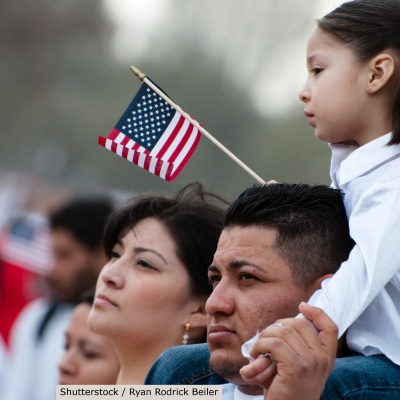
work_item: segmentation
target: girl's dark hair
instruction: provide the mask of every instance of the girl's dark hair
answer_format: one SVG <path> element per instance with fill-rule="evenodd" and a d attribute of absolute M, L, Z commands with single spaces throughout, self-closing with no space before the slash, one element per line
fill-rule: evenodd
<path fill-rule="evenodd" d="M 392 49 L 398 52 L 400 58 L 400 0 L 354 0 L 343 4 L 317 21 L 319 27 L 333 34 L 338 38 L 343 41 L 353 50 L 360 61 L 368 60 L 386 49 Z M 400 82 L 399 80 L 393 99 L 392 120 L 393 118 L 392 137 L 388 145 L 400 144 Z M 400 69 L 400 64 L 396 66 Z"/>
<path fill-rule="evenodd" d="M 127 203 L 113 212 L 108 219 L 104 233 L 103 241 L 106 254 L 110 257 L 114 244 L 140 221 L 150 217 L 155 218 L 167 228 L 176 243 L 176 254 L 186 267 L 191 279 L 191 288 L 194 295 L 209 295 L 213 289 L 208 282 L 207 270 L 212 261 L 222 228 L 225 211 L 228 203 L 214 194 L 205 191 L 200 183 L 193 183 L 181 189 L 175 197 L 167 197 L 160 195 L 142 195 L 134 198 Z"/>

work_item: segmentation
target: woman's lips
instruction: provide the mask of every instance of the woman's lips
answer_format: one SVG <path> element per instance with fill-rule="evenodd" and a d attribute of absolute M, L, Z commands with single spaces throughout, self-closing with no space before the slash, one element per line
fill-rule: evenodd
<path fill-rule="evenodd" d="M 93 305 L 102 307 L 109 306 L 117 306 L 117 304 L 112 301 L 109 297 L 104 294 L 101 294 L 101 293 L 97 295 L 93 303 Z"/>

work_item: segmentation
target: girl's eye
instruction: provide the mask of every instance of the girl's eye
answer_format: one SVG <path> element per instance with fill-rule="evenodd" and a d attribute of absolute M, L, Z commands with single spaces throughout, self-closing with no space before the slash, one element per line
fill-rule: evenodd
<path fill-rule="evenodd" d="M 316 67 L 314 67 L 311 71 L 315 74 L 313 75 L 318 75 L 321 71 L 322 73 L 322 68 Z"/>

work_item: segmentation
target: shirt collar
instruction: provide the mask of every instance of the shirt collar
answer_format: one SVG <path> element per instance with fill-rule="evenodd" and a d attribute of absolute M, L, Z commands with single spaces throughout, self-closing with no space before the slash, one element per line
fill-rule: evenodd
<path fill-rule="evenodd" d="M 361 176 L 376 168 L 390 159 L 399 155 L 400 153 L 400 145 L 394 145 L 388 146 L 387 144 L 391 138 L 391 133 L 388 133 L 360 147 L 347 145 L 342 145 L 330 144 L 332 151 L 331 176 L 337 176 L 337 172 L 340 168 L 339 181 L 339 185 L 344 185 L 356 178 Z"/>

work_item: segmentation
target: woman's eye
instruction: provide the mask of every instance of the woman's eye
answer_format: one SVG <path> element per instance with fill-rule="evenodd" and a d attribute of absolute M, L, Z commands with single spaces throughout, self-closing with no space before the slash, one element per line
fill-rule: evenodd
<path fill-rule="evenodd" d="M 120 254 L 117 252 L 116 251 L 112 251 L 110 255 L 110 259 L 120 258 Z"/>
<path fill-rule="evenodd" d="M 94 352 L 90 350 L 87 350 L 83 349 L 82 352 L 83 356 L 88 359 L 92 359 L 97 357 L 97 354 Z"/>
<path fill-rule="evenodd" d="M 141 259 L 137 261 L 137 264 L 147 269 L 155 269 L 153 270 L 157 269 L 154 267 L 146 261 L 142 259 Z"/>

